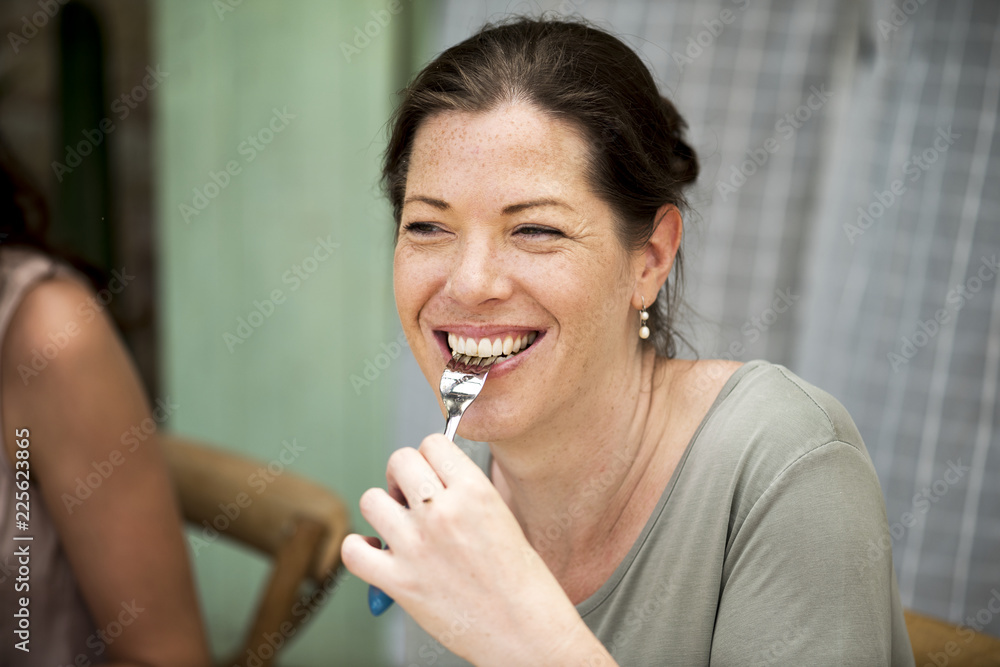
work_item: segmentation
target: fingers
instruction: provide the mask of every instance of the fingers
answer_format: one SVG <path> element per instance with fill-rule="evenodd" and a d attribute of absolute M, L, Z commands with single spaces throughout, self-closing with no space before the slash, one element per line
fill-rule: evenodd
<path fill-rule="evenodd" d="M 377 546 L 378 539 L 357 534 L 349 534 L 344 539 L 341 545 L 341 557 L 345 567 L 354 575 L 367 582 L 383 588 L 388 582 L 387 574 L 390 570 L 392 556 Z"/>
<path fill-rule="evenodd" d="M 362 515 L 388 544 L 397 544 L 407 536 L 408 511 L 381 488 L 371 488 L 363 493 L 359 502 L 359 507 Z"/>
<path fill-rule="evenodd" d="M 345 567 L 354 575 L 392 595 L 402 584 L 398 575 L 406 571 L 405 563 L 413 560 L 414 546 L 421 543 L 421 533 L 427 520 L 435 516 L 434 511 L 422 510 L 425 501 L 445 492 L 449 484 L 456 485 L 461 481 L 484 482 L 492 491 L 492 485 L 475 463 L 456 445 L 442 435 L 435 434 L 424 439 L 419 449 L 401 448 L 390 456 L 386 472 L 388 490 L 376 488 L 368 489 L 359 500 L 360 513 L 393 549 L 384 551 L 378 538 L 351 534 L 346 537 L 341 546 L 341 557 Z M 465 496 L 461 490 L 455 490 L 455 500 L 464 503 Z"/>
<path fill-rule="evenodd" d="M 433 434 L 425 437 L 420 446 L 419 452 L 429 464 L 439 479 L 443 481 L 445 488 L 462 480 L 482 479 L 488 482 L 488 478 L 474 461 L 453 442 L 441 434 Z"/>
<path fill-rule="evenodd" d="M 405 447 L 394 451 L 389 459 L 387 467 L 387 479 L 390 495 L 398 502 L 403 503 L 411 507 L 417 506 L 431 497 L 444 488 L 438 475 L 424 457 L 415 448 Z"/>

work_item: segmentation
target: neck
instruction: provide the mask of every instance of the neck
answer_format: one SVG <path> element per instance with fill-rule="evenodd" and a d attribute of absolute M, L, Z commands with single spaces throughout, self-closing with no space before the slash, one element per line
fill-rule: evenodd
<path fill-rule="evenodd" d="M 571 566 L 591 564 L 616 546 L 618 537 L 629 534 L 637 519 L 644 521 L 643 502 L 662 485 L 657 474 L 657 463 L 664 455 L 663 444 L 670 416 L 669 385 L 673 372 L 670 364 L 656 358 L 652 351 L 645 351 L 631 365 L 632 373 L 618 373 L 619 382 L 606 382 L 607 391 L 596 392 L 542 432 L 534 432 L 517 439 L 492 443 L 494 482 L 532 544 L 558 578 L 572 578 Z"/>

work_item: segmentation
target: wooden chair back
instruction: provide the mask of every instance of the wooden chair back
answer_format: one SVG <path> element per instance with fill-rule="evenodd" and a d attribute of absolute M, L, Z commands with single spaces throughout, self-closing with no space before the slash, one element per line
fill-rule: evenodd
<path fill-rule="evenodd" d="M 201 442 L 171 434 L 160 434 L 185 521 L 198 526 L 208 526 L 231 539 L 251 547 L 274 559 L 270 578 L 260 599 L 239 654 L 223 664 L 270 667 L 281 649 L 332 593 L 337 572 L 341 566 L 340 545 L 349 530 L 349 514 L 343 501 L 332 491 L 287 470 L 264 477 L 260 472 L 267 464 Z M 303 594 L 303 586 L 312 583 L 312 592 Z"/>
<path fill-rule="evenodd" d="M 905 609 L 904 614 L 916 665 L 920 667 L 927 664 L 943 667 L 1000 667 L 1000 640 L 966 627 L 961 627 Z"/>

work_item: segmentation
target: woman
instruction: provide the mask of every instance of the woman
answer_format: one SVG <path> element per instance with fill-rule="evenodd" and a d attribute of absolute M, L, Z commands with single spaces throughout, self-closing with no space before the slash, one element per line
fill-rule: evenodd
<path fill-rule="evenodd" d="M 145 426 L 153 421 L 137 373 L 106 312 L 85 278 L 55 257 L 42 240 L 46 209 L 0 144 L 0 201 L 3 242 L 0 249 L 0 362 L 2 402 L 0 440 L 0 608 L 3 612 L 0 665 L 200 666 L 209 664 L 208 650 L 193 585 L 180 519 L 163 456 Z M 113 283 L 115 292 L 126 286 Z"/>
<path fill-rule="evenodd" d="M 697 159 L 683 137 L 685 124 L 637 56 L 618 39 L 584 24 L 524 19 L 485 30 L 438 56 L 410 85 L 394 120 L 383 171 L 398 227 L 393 274 L 398 312 L 414 355 L 434 388 L 451 354 L 522 341 L 527 347 L 494 366 L 481 393 L 460 424 L 461 436 L 490 444 L 468 456 L 439 434 L 392 454 L 387 466 L 388 492 L 372 488 L 361 497 L 361 512 L 391 548 L 382 552 L 377 539 L 351 535 L 342 546 L 345 565 L 355 574 L 388 593 L 430 635 L 409 659 L 418 664 L 463 664 L 444 650 L 478 665 L 913 664 L 888 550 L 860 557 L 888 529 L 882 498 L 872 464 L 851 419 L 834 399 L 777 365 L 677 359 L 673 319 L 677 306 L 685 188 L 698 176 Z"/>

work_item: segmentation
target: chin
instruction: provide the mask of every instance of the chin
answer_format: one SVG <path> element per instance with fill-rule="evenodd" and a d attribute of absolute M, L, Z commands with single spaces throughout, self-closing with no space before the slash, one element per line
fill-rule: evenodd
<path fill-rule="evenodd" d="M 534 420 L 523 412 L 524 406 L 502 405 L 508 401 L 497 402 L 481 395 L 473 405 L 468 408 L 460 424 L 458 435 L 466 439 L 481 442 L 497 442 L 513 439 L 523 435 L 529 431 Z"/>
<path fill-rule="evenodd" d="M 509 426 L 468 424 L 463 423 L 458 430 L 457 435 L 467 440 L 486 443 L 490 443 L 499 442 L 512 439 L 523 433 L 523 429 L 517 429 Z"/>

